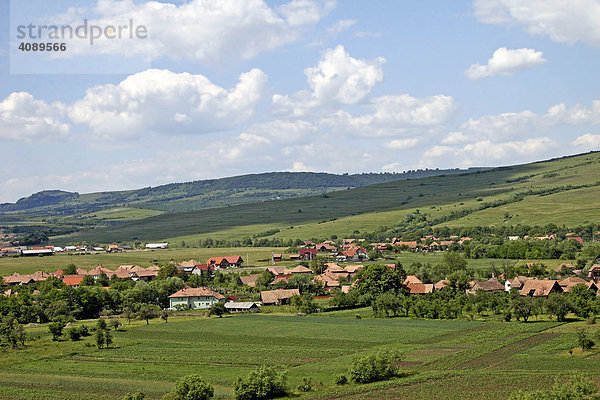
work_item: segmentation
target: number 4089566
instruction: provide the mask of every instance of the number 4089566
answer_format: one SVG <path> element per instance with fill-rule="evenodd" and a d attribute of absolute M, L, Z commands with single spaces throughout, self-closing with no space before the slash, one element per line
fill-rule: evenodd
<path fill-rule="evenodd" d="M 38 42 L 31 43 L 25 42 L 21 42 L 18 49 L 22 51 L 41 51 L 39 52 L 48 51 L 66 51 L 67 48 L 66 43 L 36 43 Z"/>

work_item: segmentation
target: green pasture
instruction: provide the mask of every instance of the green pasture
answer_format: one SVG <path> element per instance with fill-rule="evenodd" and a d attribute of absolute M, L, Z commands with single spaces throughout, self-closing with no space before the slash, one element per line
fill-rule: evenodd
<path fill-rule="evenodd" d="M 567 352 L 576 346 L 575 328 L 583 326 L 591 335 L 597 335 L 599 327 L 581 322 L 559 323 L 546 319 L 527 323 L 454 320 L 373 319 L 368 308 L 327 313 L 306 317 L 291 315 L 238 315 L 221 318 L 189 317 L 172 317 L 167 323 L 153 319 L 149 325 L 137 321 L 115 334 L 112 348 L 100 350 L 92 346 L 91 337 L 77 342 L 52 342 L 45 326 L 27 327 L 28 334 L 34 338 L 23 350 L 2 350 L 0 368 L 0 398 L 21 399 L 117 399 L 125 393 L 141 390 L 151 399 L 158 398 L 171 389 L 178 378 L 193 373 L 200 374 L 215 386 L 217 398 L 232 399 L 234 380 L 260 365 L 269 365 L 287 371 L 290 385 L 295 388 L 306 376 L 312 379 L 314 390 L 299 397 L 310 399 L 346 399 L 411 398 L 434 399 L 503 399 L 519 388 L 536 389 L 549 387 L 557 376 L 566 377 L 575 371 L 593 375 L 600 367 L 599 350 Z M 337 386 L 333 383 L 336 376 L 346 372 L 354 357 L 381 349 L 397 350 L 403 354 L 402 367 L 411 372 L 411 376 L 373 384 Z M 79 322 L 93 325 L 93 321 Z"/>

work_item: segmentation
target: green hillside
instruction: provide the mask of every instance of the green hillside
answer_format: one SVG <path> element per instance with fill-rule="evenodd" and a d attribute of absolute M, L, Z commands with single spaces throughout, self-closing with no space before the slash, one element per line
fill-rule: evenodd
<path fill-rule="evenodd" d="M 152 240 L 211 237 L 235 239 L 263 232 L 272 231 L 271 237 L 292 238 L 325 237 L 332 234 L 343 235 L 376 228 L 383 225 L 392 226 L 417 209 L 421 214 L 426 213 L 431 224 L 486 225 L 526 223 L 543 225 L 549 222 L 571 226 L 587 222 L 597 221 L 600 213 L 595 201 L 600 193 L 600 152 L 522 165 L 496 168 L 469 174 L 452 175 L 385 183 L 309 197 L 227 207 L 183 213 L 165 214 L 111 227 L 82 232 L 60 239 L 64 241 L 80 241 L 84 240 L 104 242 L 135 240 Z"/>
<path fill-rule="evenodd" d="M 339 175 L 324 173 L 294 172 L 278 172 L 246 175 L 217 179 L 171 184 L 134 190 L 83 194 L 54 190 L 46 190 L 21 199 L 14 203 L 0 204 L 0 226 L 21 226 L 21 232 L 43 231 L 50 234 L 94 227 L 115 225 L 123 222 L 137 220 L 164 213 L 182 212 L 283 199 L 301 197 L 392 181 L 448 174 L 465 173 L 464 169 L 450 170 L 420 170 L 401 173 L 370 173 L 350 175 Z"/>

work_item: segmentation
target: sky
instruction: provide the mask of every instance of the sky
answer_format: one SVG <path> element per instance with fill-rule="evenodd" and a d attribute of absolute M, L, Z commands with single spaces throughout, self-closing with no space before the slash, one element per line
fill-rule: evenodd
<path fill-rule="evenodd" d="M 600 149 L 600 0 L 549 1 L 545 0 L 429 0 L 425 1 L 371 0 L 214 0 L 162 1 L 105 0 L 83 1 L 0 0 L 0 161 L 0 202 L 11 202 L 42 190 L 57 189 L 81 192 L 133 189 L 169 183 L 273 171 L 307 171 L 336 173 L 397 172 L 421 168 L 458 168 L 517 164 Z M 50 36 L 49 28 L 42 32 L 41 42 L 65 43 L 65 51 L 23 51 L 19 46 L 40 41 L 35 35 L 38 26 L 78 27 L 85 23 L 103 31 L 92 42 L 90 29 L 86 38 Z M 111 27 L 125 26 L 119 38 Z"/>

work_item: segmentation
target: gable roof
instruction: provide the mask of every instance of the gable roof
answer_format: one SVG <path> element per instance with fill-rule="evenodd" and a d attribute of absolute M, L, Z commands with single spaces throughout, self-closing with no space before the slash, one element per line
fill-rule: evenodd
<path fill-rule="evenodd" d="M 346 265 L 344 268 L 344 270 L 351 274 L 359 271 L 365 267 L 361 264 L 356 264 L 358 265 Z"/>
<path fill-rule="evenodd" d="M 403 283 L 404 285 L 413 284 L 423 284 L 423 283 L 417 276 L 413 275 L 408 275 L 404 281 Z"/>
<path fill-rule="evenodd" d="M 62 277 L 64 283 L 68 286 L 77 286 L 81 284 L 83 280 L 85 275 L 66 275 Z"/>
<path fill-rule="evenodd" d="M 308 273 L 312 274 L 313 272 L 312 270 L 302 265 L 299 265 L 294 268 L 290 270 L 289 271 L 290 274 L 299 274 Z"/>
<path fill-rule="evenodd" d="M 547 297 L 551 292 L 561 292 L 563 291 L 561 287 L 556 280 L 548 280 L 528 279 L 524 284 L 520 292 L 520 295 L 525 296 L 543 297 Z"/>
<path fill-rule="evenodd" d="M 274 304 L 278 303 L 282 300 L 291 298 L 295 295 L 300 295 L 299 290 L 297 289 L 276 289 L 278 290 L 265 291 L 261 291 L 261 302 L 264 304 Z"/>
<path fill-rule="evenodd" d="M 185 297 L 213 297 L 219 300 L 224 300 L 226 297 L 209 288 L 205 287 L 193 288 L 188 287 L 178 291 L 170 296 L 168 298 Z"/>
<path fill-rule="evenodd" d="M 343 268 L 338 265 L 339 264 L 334 263 L 326 263 L 325 266 L 327 267 L 325 271 L 331 273 L 341 273 L 348 272 Z"/>
<path fill-rule="evenodd" d="M 262 275 L 260 274 L 253 274 L 245 276 L 240 276 L 239 278 L 240 284 L 252 287 L 256 287 L 256 283 L 257 279 Z"/>
<path fill-rule="evenodd" d="M 432 293 L 435 289 L 433 284 L 414 283 L 410 283 L 406 285 L 411 295 L 412 294 L 423 294 Z"/>

